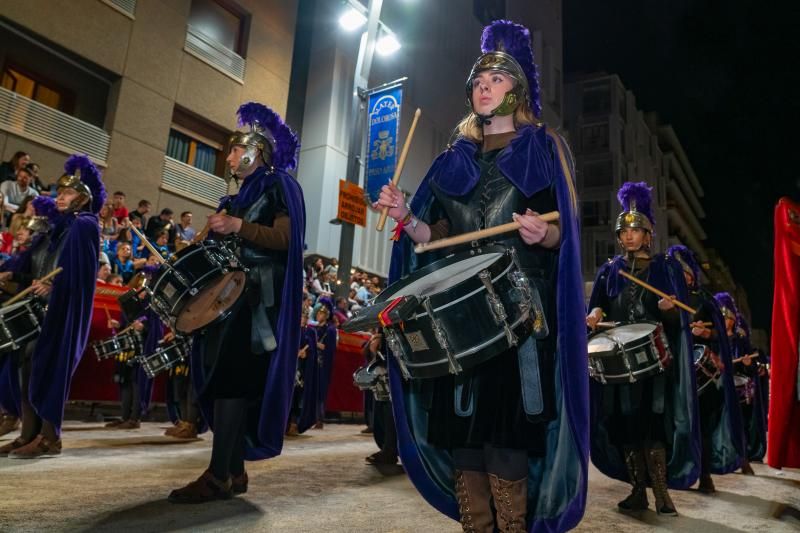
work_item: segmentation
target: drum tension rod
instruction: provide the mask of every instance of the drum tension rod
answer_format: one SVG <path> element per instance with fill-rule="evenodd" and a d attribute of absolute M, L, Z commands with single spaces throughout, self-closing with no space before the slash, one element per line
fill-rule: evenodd
<path fill-rule="evenodd" d="M 385 327 L 384 330 L 386 337 L 388 347 L 394 355 L 402 374 L 403 378 L 407 380 L 411 378 L 411 375 L 407 367 L 405 358 L 406 358 L 405 350 L 397 333 L 393 327 Z"/>
<path fill-rule="evenodd" d="M 430 302 L 430 297 L 423 298 L 422 304 L 431 320 L 431 325 L 436 339 L 440 346 L 445 352 L 448 360 L 450 373 L 455 374 L 460 373 L 463 369 L 452 351 L 444 329 L 440 320 L 435 317 L 433 308 Z"/>
<path fill-rule="evenodd" d="M 512 330 L 507 320 L 508 315 L 500 298 L 497 294 L 492 283 L 491 274 L 486 268 L 479 272 L 478 276 L 487 291 L 486 300 L 492 315 L 497 325 L 502 325 L 509 346 L 517 346 L 518 342 L 518 338 Z"/>

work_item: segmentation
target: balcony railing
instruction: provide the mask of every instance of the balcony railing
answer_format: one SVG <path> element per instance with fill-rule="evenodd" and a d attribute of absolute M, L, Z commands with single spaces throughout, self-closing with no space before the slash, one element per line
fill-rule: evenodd
<path fill-rule="evenodd" d="M 162 178 L 162 188 L 179 195 L 206 205 L 217 208 L 221 197 L 227 194 L 227 184 L 219 177 L 167 156 L 165 156 Z"/>
<path fill-rule="evenodd" d="M 134 18 L 136 6 L 136 0 L 100 0 L 109 5 L 123 14 L 129 16 L 130 18 Z"/>
<path fill-rule="evenodd" d="M 233 51 L 212 39 L 190 25 L 187 25 L 187 31 L 185 45 L 185 50 L 228 76 L 241 83 L 244 83 L 245 67 L 246 63 L 245 59 Z"/>
<path fill-rule="evenodd" d="M 67 114 L 8 90 L 0 86 L 0 129 L 68 154 L 79 152 L 89 155 L 96 164 L 106 167 L 110 140 L 109 134 L 104 130 Z"/>

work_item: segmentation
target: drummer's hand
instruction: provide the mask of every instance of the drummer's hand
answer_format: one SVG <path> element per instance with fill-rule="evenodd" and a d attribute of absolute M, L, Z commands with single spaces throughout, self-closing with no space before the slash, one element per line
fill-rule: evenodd
<path fill-rule="evenodd" d="M 706 327 L 702 321 L 697 321 L 690 324 L 691 328 L 692 335 L 696 337 L 700 337 L 708 339 L 711 335 L 711 330 Z"/>
<path fill-rule="evenodd" d="M 674 309 L 675 305 L 673 300 L 675 297 L 674 295 L 669 299 L 663 298 L 658 301 L 658 308 L 662 311 L 668 311 Z"/>
<path fill-rule="evenodd" d="M 385 207 L 389 207 L 388 216 L 396 221 L 401 220 L 408 214 L 408 210 L 405 204 L 404 194 L 399 189 L 396 185 L 390 183 L 382 187 L 377 203 L 373 203 L 372 207 L 376 209 L 381 209 Z"/>
<path fill-rule="evenodd" d="M 48 294 L 52 291 L 52 285 L 46 282 L 42 282 L 39 280 L 34 280 L 31 286 L 33 288 L 32 291 L 35 295 L 40 296 L 44 296 Z"/>
<path fill-rule="evenodd" d="M 586 318 L 586 322 L 587 326 L 591 328 L 592 330 L 596 329 L 598 322 L 602 321 L 603 315 L 603 311 L 599 308 L 595 308 L 588 314 Z"/>
<path fill-rule="evenodd" d="M 324 350 L 325 348 L 325 344 L 318 342 L 317 344 L 317 348 L 320 350 Z"/>
<path fill-rule="evenodd" d="M 163 340 L 166 343 L 172 342 L 175 338 L 175 333 L 170 331 L 164 335 Z"/>
<path fill-rule="evenodd" d="M 110 329 L 115 329 L 120 327 L 120 322 L 116 320 L 112 319 L 108 319 L 107 323 L 107 327 Z"/>
<path fill-rule="evenodd" d="M 512 218 L 516 221 L 520 223 L 519 234 L 523 241 L 529 245 L 538 244 L 545 240 L 548 230 L 549 224 L 541 220 L 536 212 L 527 209 L 524 215 L 513 213 Z"/>
<path fill-rule="evenodd" d="M 750 354 L 746 354 L 742 359 L 742 363 L 746 366 L 751 366 L 752 364 L 752 355 Z"/>
<path fill-rule="evenodd" d="M 307 356 L 308 345 L 307 345 L 298 351 L 298 358 L 303 359 L 305 359 Z"/>
<path fill-rule="evenodd" d="M 0 274 L 0 284 L 4 283 L 12 278 L 13 274 L 12 272 L 3 272 L 1 273 Z"/>
<path fill-rule="evenodd" d="M 144 329 L 144 325 L 141 321 L 137 320 L 135 320 L 132 325 L 132 327 L 135 331 L 140 332 Z"/>
<path fill-rule="evenodd" d="M 241 229 L 242 223 L 242 219 L 225 214 L 216 214 L 208 216 L 208 225 L 210 230 L 221 235 L 227 235 L 233 233 L 238 233 Z"/>

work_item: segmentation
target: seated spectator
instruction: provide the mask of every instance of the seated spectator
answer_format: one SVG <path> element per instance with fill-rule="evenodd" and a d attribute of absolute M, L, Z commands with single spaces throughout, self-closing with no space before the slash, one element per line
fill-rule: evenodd
<path fill-rule="evenodd" d="M 125 218 L 126 220 L 129 216 L 129 211 L 125 205 L 126 197 L 124 192 L 120 191 L 116 191 L 113 195 L 112 202 L 113 215 L 119 223 L 122 223 Z"/>
<path fill-rule="evenodd" d="M 106 262 L 100 262 L 98 267 L 97 280 L 98 282 L 107 283 L 109 278 L 112 274 L 110 265 Z"/>
<path fill-rule="evenodd" d="M 371 281 L 369 278 L 365 278 L 362 285 L 356 292 L 355 298 L 359 305 L 364 306 L 371 299 L 373 295 L 371 291 Z"/>
<path fill-rule="evenodd" d="M 124 279 L 121 275 L 112 273 L 112 274 L 108 276 L 106 283 L 110 285 L 119 286 L 121 286 L 120 287 L 124 285 Z"/>
<path fill-rule="evenodd" d="M 20 168 L 17 172 L 16 180 L 12 181 L 5 181 L 0 184 L 0 191 L 5 195 L 5 210 L 12 213 L 16 212 L 23 200 L 27 197 L 36 197 L 39 193 L 30 185 L 34 175 L 28 165 L 27 167 Z"/>
<path fill-rule="evenodd" d="M 155 240 L 161 230 L 168 230 L 168 242 L 174 242 L 176 234 L 175 226 L 172 220 L 173 216 L 173 211 L 169 208 L 163 208 L 158 217 L 151 217 L 146 226 L 146 235 L 148 239 Z"/>
<path fill-rule="evenodd" d="M 176 228 L 176 239 L 175 244 L 176 250 L 179 249 L 179 242 L 181 247 L 189 246 L 196 236 L 196 230 L 192 226 L 193 213 L 189 211 L 184 211 L 180 217 L 180 222 Z"/>
<path fill-rule="evenodd" d="M 28 221 L 35 215 L 35 210 L 32 201 L 34 197 L 32 196 L 27 196 L 22 202 L 15 213 L 11 216 L 11 220 L 9 226 L 9 230 L 14 236 L 19 228 L 27 225 Z"/>
<path fill-rule="evenodd" d="M 351 312 L 356 311 L 362 307 L 356 300 L 356 289 L 350 289 L 348 299 L 348 305 Z"/>
<path fill-rule="evenodd" d="M 332 288 L 328 280 L 328 275 L 323 271 L 320 276 L 312 281 L 310 289 L 310 292 L 314 294 L 317 299 L 324 296 L 333 296 Z"/>
<path fill-rule="evenodd" d="M 27 166 L 30 170 L 32 174 L 32 179 L 31 186 L 35 189 L 41 194 L 45 191 L 49 193 L 39 177 L 40 166 L 36 163 L 31 162 Z"/>
<path fill-rule="evenodd" d="M 349 309 L 348 299 L 343 297 L 338 297 L 336 300 L 336 305 L 334 309 L 334 320 L 337 324 L 337 327 L 347 322 L 351 316 Z"/>
<path fill-rule="evenodd" d="M 136 269 L 140 268 L 144 264 L 145 260 L 137 260 L 138 266 L 134 261 L 132 257 L 132 251 L 131 244 L 123 241 L 118 241 L 116 248 L 116 254 L 111 261 L 111 268 L 113 273 L 122 276 L 124 283 L 127 283 L 133 276 Z"/>
<path fill-rule="evenodd" d="M 129 234 L 131 238 L 130 241 L 132 244 L 134 258 L 139 258 L 146 257 L 146 247 L 137 234 L 128 229 Z M 137 229 L 141 233 L 143 232 L 140 218 L 132 218 L 130 221 L 131 226 Z"/>
<path fill-rule="evenodd" d="M 146 216 L 149 212 L 151 208 L 151 202 L 147 200 L 143 199 L 139 201 L 136 210 L 129 212 L 128 217 L 131 222 L 137 219 L 139 220 L 139 228 L 141 229 L 146 227 Z"/>
<path fill-rule="evenodd" d="M 0 182 L 11 181 L 16 180 L 17 172 L 29 164 L 31 159 L 29 154 L 23 151 L 15 152 L 10 161 L 0 164 Z"/>
<path fill-rule="evenodd" d="M 101 233 L 104 239 L 111 241 L 117 239 L 120 230 L 118 222 L 114 215 L 114 210 L 112 205 L 107 203 L 102 206 L 98 215 L 100 227 L 101 227 Z"/>
<path fill-rule="evenodd" d="M 152 243 L 153 245 L 159 252 L 164 258 L 169 258 L 171 254 L 169 247 L 169 232 L 166 230 L 161 230 L 156 236 L 155 242 Z M 151 255 L 149 250 L 145 251 L 147 258 Z"/>

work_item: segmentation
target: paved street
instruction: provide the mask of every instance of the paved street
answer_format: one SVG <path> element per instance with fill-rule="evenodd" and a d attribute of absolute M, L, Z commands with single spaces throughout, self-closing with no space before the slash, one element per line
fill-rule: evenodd
<path fill-rule="evenodd" d="M 248 464 L 250 490 L 244 497 L 202 506 L 176 506 L 164 501 L 169 491 L 197 477 L 208 464 L 210 435 L 189 443 L 162 436 L 165 424 L 147 423 L 135 431 L 106 430 L 98 424 L 70 422 L 64 433 L 64 454 L 58 458 L 29 461 L 0 459 L 0 478 L 4 495 L 0 500 L 0 531 L 231 531 L 344 532 L 355 531 L 398 532 L 460 532 L 460 527 L 428 506 L 403 475 L 383 475 L 362 460 L 376 449 L 372 437 L 359 435 L 360 425 L 332 425 L 286 441 L 283 454 L 277 459 Z M 757 477 L 734 475 L 716 478 L 718 495 L 706 497 L 690 490 L 672 495 L 681 514 L 678 518 L 659 517 L 650 511 L 635 519 L 615 512 L 615 504 L 627 494 L 626 487 L 591 470 L 588 509 L 578 531 L 696 531 L 704 533 L 740 531 L 782 532 L 800 530 L 800 471 L 779 472 L 762 465 L 754 465 Z"/>

